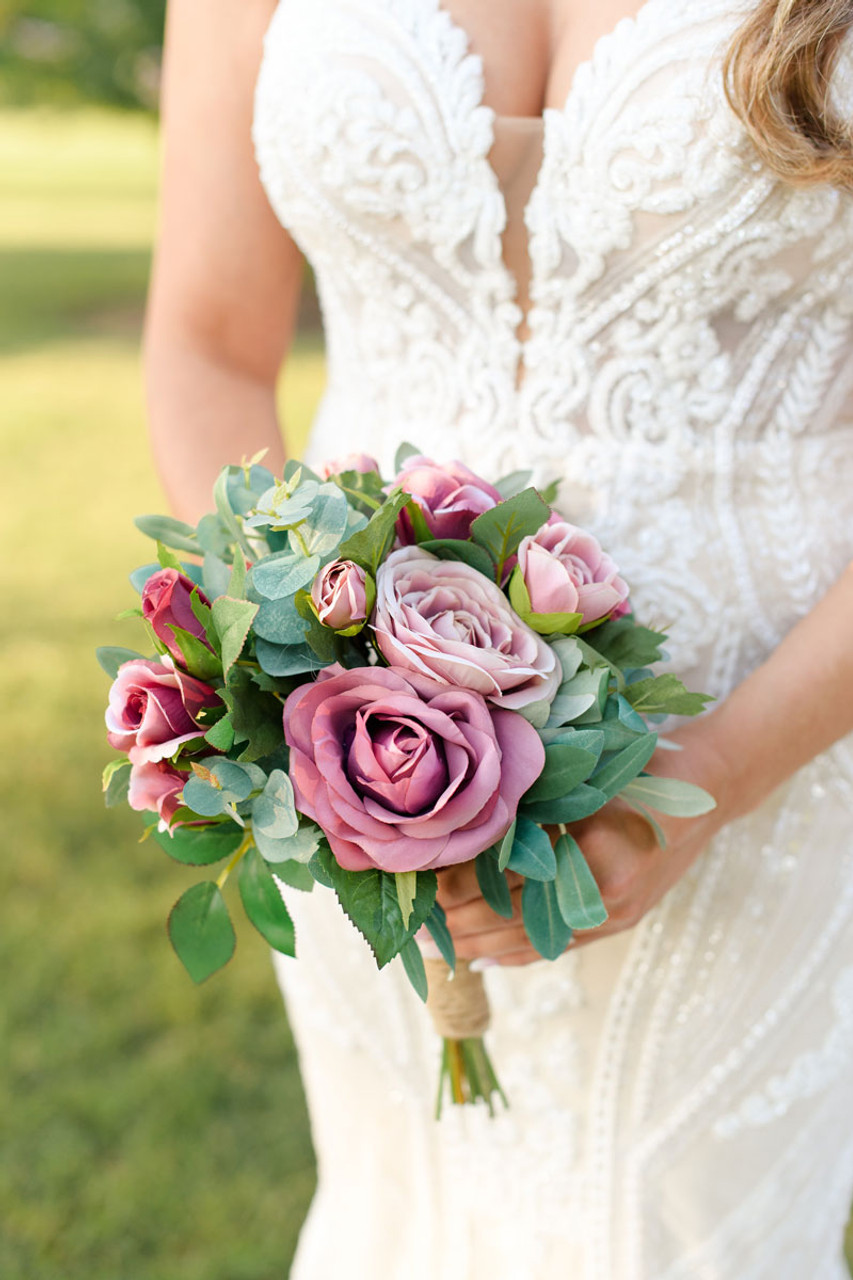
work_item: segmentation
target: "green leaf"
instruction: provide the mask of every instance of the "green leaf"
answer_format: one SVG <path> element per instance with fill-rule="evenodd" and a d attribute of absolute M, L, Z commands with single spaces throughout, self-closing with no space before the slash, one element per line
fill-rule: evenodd
<path fill-rule="evenodd" d="M 400 472 L 409 458 L 423 456 L 422 451 L 412 444 L 408 442 L 402 442 L 399 446 L 395 454 L 394 463 L 395 474 Z"/>
<path fill-rule="evenodd" d="M 596 787 L 581 783 L 567 795 L 545 801 L 541 801 L 529 804 L 524 803 L 523 815 L 535 822 L 548 824 L 573 822 L 578 821 L 598 811 L 607 801 L 606 795 Z"/>
<path fill-rule="evenodd" d="M 440 904 L 436 900 L 430 913 L 425 920 L 425 924 L 443 959 L 450 969 L 455 972 L 456 963 L 455 950 L 452 937 L 446 923 L 446 915 Z"/>
<path fill-rule="evenodd" d="M 575 637 L 559 637 L 553 641 L 551 646 L 557 655 L 561 664 L 564 683 L 573 679 L 577 674 L 583 662 L 583 653 L 581 645 Z"/>
<path fill-rule="evenodd" d="M 583 668 L 574 676 L 561 685 L 552 705 L 552 711 L 548 723 L 550 727 L 569 722 L 568 717 L 571 716 L 571 723 L 598 723 L 602 718 L 607 701 L 610 679 L 610 672 L 608 666 L 600 666 L 591 670 Z M 578 708 L 581 704 L 577 699 L 588 699 L 592 696 L 592 702 L 586 711 L 578 713 Z"/>
<path fill-rule="evenodd" d="M 184 572 L 180 561 L 159 539 L 156 543 L 156 551 L 159 563 L 162 569 L 171 568 L 180 572 Z"/>
<path fill-rule="evenodd" d="M 275 950 L 290 957 L 295 956 L 295 931 L 293 923 L 275 880 L 258 851 L 252 848 L 242 858 L 239 871 L 239 889 L 246 915 L 258 931 Z"/>
<path fill-rule="evenodd" d="M 288 597 L 311 582 L 316 575 L 321 563 L 319 555 L 311 555 L 306 557 L 301 553 L 297 554 L 287 551 L 277 553 L 258 561 L 252 568 L 251 573 L 252 583 L 256 591 L 265 598 L 274 600 Z"/>
<path fill-rule="evenodd" d="M 422 1001 L 426 1003 L 428 995 L 428 986 L 424 963 L 420 950 L 414 938 L 410 938 L 402 947 L 399 954 L 406 973 L 412 986 Z"/>
<path fill-rule="evenodd" d="M 507 868 L 528 879 L 545 881 L 552 880 L 556 871 L 555 857 L 549 836 L 538 824 L 523 816 L 518 818 L 515 837 Z"/>
<path fill-rule="evenodd" d="M 411 525 L 416 544 L 421 545 L 434 539 L 434 533 L 427 521 L 421 506 L 417 499 L 413 495 L 406 504 L 405 510 Z"/>
<path fill-rule="evenodd" d="M 254 679 L 251 669 L 241 666 L 232 666 L 228 673 L 226 687 L 222 694 L 229 711 L 229 715 L 234 733 L 234 741 L 238 744 L 246 743 L 247 747 L 241 754 L 243 761 L 256 760 L 275 751 L 283 743 L 282 705 L 278 698 L 260 688 Z"/>
<path fill-rule="evenodd" d="M 226 814 L 227 807 L 230 802 L 226 795 L 222 790 L 211 783 L 196 776 L 191 776 L 184 785 L 182 794 L 183 802 L 193 813 L 203 817 L 216 817 Z"/>
<path fill-rule="evenodd" d="M 131 768 L 130 762 L 123 758 L 110 761 L 104 769 L 102 779 L 102 787 L 104 794 L 106 807 L 115 807 L 127 800 Z"/>
<path fill-rule="evenodd" d="M 213 600 L 227 593 L 230 571 L 228 566 L 223 559 L 213 553 L 205 553 L 202 569 L 203 577 L 202 585 L 208 598 Z"/>
<path fill-rule="evenodd" d="M 337 485 L 330 481 L 320 485 L 307 518 L 299 524 L 298 537 L 292 531 L 290 537 L 291 547 L 295 552 L 302 551 L 303 545 L 310 556 L 316 555 L 321 558 L 333 555 L 344 537 L 348 526 L 349 508 L 345 495 Z"/>
<path fill-rule="evenodd" d="M 224 467 L 218 476 L 214 486 L 213 494 L 217 513 L 230 541 L 243 550 L 249 558 L 253 558 L 253 551 L 245 536 L 244 532 L 230 501 L 229 481 L 232 476 L 238 475 L 243 476 L 240 467 Z"/>
<path fill-rule="evenodd" d="M 296 812 L 293 787 L 288 775 L 281 770 L 274 770 L 266 781 L 263 792 L 254 799 L 251 816 L 254 839 L 262 855 L 269 861 L 280 862 L 281 842 L 288 842 L 297 835 L 299 820 Z M 307 853 L 306 860 L 314 851 L 313 846 Z M 294 856 L 291 851 L 285 857 Z"/>
<path fill-rule="evenodd" d="M 345 540 L 338 549 L 338 558 L 353 561 L 375 576 L 379 566 L 388 554 L 394 541 L 396 521 L 401 510 L 407 505 L 408 495 L 399 490 L 394 490 L 383 504 L 372 516 L 365 527 Z"/>
<path fill-rule="evenodd" d="M 398 902 L 403 920 L 404 928 L 408 929 L 409 924 L 417 891 L 417 871 L 412 871 L 395 873 L 396 890 Z"/>
<path fill-rule="evenodd" d="M 273 873 L 275 879 L 301 892 L 312 892 L 315 881 L 308 866 L 288 859 L 288 861 L 275 864 L 275 869 Z"/>
<path fill-rule="evenodd" d="M 688 691 L 677 677 L 671 673 L 640 680 L 626 687 L 624 691 L 625 698 L 637 712 L 645 715 L 674 714 L 688 716 L 697 715 L 703 711 L 706 703 L 713 700 L 712 696 Z"/>
<path fill-rule="evenodd" d="M 210 865 L 236 852 L 243 838 L 243 831 L 231 821 L 223 823 L 195 827 L 182 825 L 171 832 L 154 830 L 153 838 L 175 861 L 188 865 L 199 866 Z"/>
<path fill-rule="evenodd" d="M 277 645 L 258 636 L 255 643 L 255 656 L 263 671 L 271 676 L 281 678 L 315 672 L 323 665 L 311 646 L 305 642 L 295 645 Z"/>
<path fill-rule="evenodd" d="M 622 790 L 623 797 L 631 803 L 638 802 L 660 812 L 676 817 L 687 818 L 699 816 L 712 811 L 716 806 L 716 801 L 706 790 L 682 780 L 646 775 L 632 781 Z"/>
<path fill-rule="evenodd" d="M 230 716 L 226 714 L 204 734 L 204 740 L 216 750 L 228 752 L 233 745 L 235 737 L 234 728 Z"/>
<path fill-rule="evenodd" d="M 586 746 L 572 742 L 556 743 L 545 747 L 546 761 L 543 770 L 522 799 L 525 804 L 547 800 L 566 795 L 579 784 L 589 779 L 598 762 L 603 744 L 603 736 L 595 743 L 588 741 Z"/>
<path fill-rule="evenodd" d="M 662 850 L 667 848 L 668 842 L 661 826 L 648 808 L 636 799 L 629 798 L 623 790 L 621 799 L 644 818 L 653 830 L 658 844 Z"/>
<path fill-rule="evenodd" d="M 579 846 L 572 836 L 566 833 L 560 836 L 555 847 L 555 853 L 557 866 L 555 884 L 557 902 L 563 919 L 572 930 L 596 928 L 605 922 L 608 917 L 599 889 Z"/>
<path fill-rule="evenodd" d="M 286 863 L 290 863 L 307 865 L 313 861 L 314 856 L 320 847 L 322 836 L 319 830 L 311 825 L 302 825 L 291 836 L 280 838 L 265 838 L 261 851 L 266 861 L 274 864 L 279 867 Z M 258 834 L 255 830 L 256 842 Z"/>
<path fill-rule="evenodd" d="M 193 886 L 185 892 L 172 909 L 168 921 L 168 932 L 173 947 L 190 976 L 197 984 L 204 981 L 231 959 L 236 943 L 236 938 L 222 894 L 214 881 L 205 881 Z"/>
<path fill-rule="evenodd" d="M 484 575 L 491 581 L 494 577 L 495 567 L 490 556 L 484 549 L 473 542 L 453 539 L 436 539 L 430 534 L 429 538 L 419 543 L 421 550 L 431 553 L 441 559 L 465 563 Z"/>
<path fill-rule="evenodd" d="M 570 637 L 577 632 L 583 620 L 583 614 L 564 612 L 540 613 L 533 610 L 529 594 L 519 566 L 516 566 L 510 578 L 508 592 L 511 605 L 524 622 L 540 635 L 562 634 Z"/>
<path fill-rule="evenodd" d="M 259 609 L 259 605 L 243 600 L 237 600 L 227 596 L 222 596 L 213 601 L 212 610 L 214 623 L 221 643 L 223 675 L 227 676 L 231 667 L 240 655 L 250 629 Z"/>
<path fill-rule="evenodd" d="M 535 534 L 547 521 L 550 515 L 550 509 L 533 488 L 529 488 L 476 517 L 472 524 L 471 533 L 474 541 L 485 548 L 496 563 L 498 581 L 502 576 L 503 566 L 508 558 L 514 554 L 523 538 Z"/>
<path fill-rule="evenodd" d="M 495 849 L 487 849 L 474 860 L 475 869 L 479 886 L 484 899 L 490 908 L 500 916 L 506 919 L 512 919 L 513 907 L 510 890 L 504 874 L 498 867 L 498 854 Z"/>
<path fill-rule="evenodd" d="M 328 665 L 337 658 L 337 640 L 334 632 L 320 623 L 308 593 L 300 590 L 294 597 L 295 607 L 305 626 L 304 637 L 306 643 L 314 655 L 315 665 Z"/>
<path fill-rule="evenodd" d="M 550 482 L 540 490 L 541 498 L 551 507 L 555 503 L 559 495 L 559 482 L 555 480 Z"/>
<path fill-rule="evenodd" d="M 395 878 L 392 874 L 371 869 L 357 872 L 350 872 L 341 867 L 329 850 L 321 849 L 318 856 L 345 913 L 370 945 L 380 969 L 392 959 L 426 919 L 432 909 L 437 888 L 435 872 L 419 872 L 417 879 L 417 889 L 408 926 L 404 925 L 397 894 Z"/>
<path fill-rule="evenodd" d="M 533 474 L 531 470 L 516 470 L 499 479 L 494 486 L 498 491 L 503 499 L 507 499 L 516 495 L 528 487 Z"/>
<path fill-rule="evenodd" d="M 605 793 L 609 799 L 620 793 L 626 785 L 640 774 L 653 755 L 657 745 L 657 734 L 649 732 L 643 737 L 636 740 L 601 763 L 590 779 L 593 785 Z"/>
<path fill-rule="evenodd" d="M 197 554 L 200 550 L 195 527 L 169 516 L 159 515 L 144 515 L 135 518 L 134 523 L 139 530 L 147 536 L 171 548 Z"/>
<path fill-rule="evenodd" d="M 203 681 L 211 681 L 222 674 L 222 664 L 218 656 L 197 636 L 175 624 L 167 624 L 172 632 L 183 659 L 183 665 L 189 674 Z"/>
<path fill-rule="evenodd" d="M 100 646 L 95 651 L 96 659 L 106 674 L 115 679 L 121 666 L 127 661 L 138 660 L 144 657 L 136 651 L 118 646 Z"/>
<path fill-rule="evenodd" d="M 504 871 L 508 864 L 514 842 L 517 825 L 517 819 L 516 817 L 497 848 L 498 850 L 498 866 L 500 871 Z"/>
<path fill-rule="evenodd" d="M 564 952 L 572 937 L 572 930 L 563 919 L 557 899 L 556 887 L 553 881 L 546 882 L 527 879 L 522 890 L 522 917 L 526 933 L 533 947 L 546 959 L 555 960 Z"/>
<path fill-rule="evenodd" d="M 233 557 L 232 568 L 226 595 L 236 600 L 244 600 L 246 595 L 247 572 L 245 558 L 238 548 Z"/>
<path fill-rule="evenodd" d="M 610 662 L 621 668 L 640 668 L 650 666 L 664 658 L 662 647 L 668 638 L 666 634 L 638 625 L 630 616 L 608 621 L 596 628 L 593 642 L 595 649 Z"/>

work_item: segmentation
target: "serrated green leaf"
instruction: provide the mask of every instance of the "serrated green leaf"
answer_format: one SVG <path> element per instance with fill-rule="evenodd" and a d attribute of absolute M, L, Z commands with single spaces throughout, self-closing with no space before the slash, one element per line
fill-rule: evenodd
<path fill-rule="evenodd" d="M 175 624 L 168 624 L 168 629 L 172 632 L 183 659 L 183 665 L 188 673 L 199 680 L 209 682 L 222 674 L 222 664 L 218 656 L 197 636 Z"/>
<path fill-rule="evenodd" d="M 540 490 L 541 497 L 549 506 L 553 506 L 557 499 L 559 494 L 559 482 L 555 480 L 550 482 Z"/>
<path fill-rule="evenodd" d="M 216 750 L 228 752 L 233 745 L 235 736 L 233 724 L 229 715 L 225 715 L 205 733 L 204 738 L 206 742 Z"/>
<path fill-rule="evenodd" d="M 421 549 L 442 559 L 465 563 L 484 575 L 490 580 L 494 579 L 495 566 L 488 552 L 474 542 L 452 539 L 436 539 L 430 534 L 429 538 L 419 543 Z"/>
<path fill-rule="evenodd" d="M 591 815 L 599 810 L 607 801 L 606 795 L 597 788 L 581 782 L 569 795 L 529 804 L 524 803 L 524 816 L 536 822 L 548 824 L 575 822 Z"/>
<path fill-rule="evenodd" d="M 161 541 L 157 540 L 156 545 L 156 551 L 159 564 L 164 569 L 171 568 L 183 573 L 182 565 L 180 561 Z"/>
<path fill-rule="evenodd" d="M 525 804 L 545 801 L 568 794 L 580 783 L 587 781 L 598 763 L 603 743 L 603 736 L 599 744 L 591 744 L 587 747 L 571 742 L 556 743 L 545 747 L 545 764 L 541 773 L 522 799 Z"/>
<path fill-rule="evenodd" d="M 168 932 L 173 948 L 192 979 L 200 984 L 229 961 L 236 945 L 236 938 L 222 894 L 214 881 L 205 881 L 193 886 L 185 892 L 172 909 L 168 921 Z"/>
<path fill-rule="evenodd" d="M 556 871 L 555 885 L 557 902 L 564 921 L 572 930 L 596 928 L 605 922 L 608 917 L 600 892 L 580 847 L 570 834 L 560 835 L 555 847 Z"/>
<path fill-rule="evenodd" d="M 142 659 L 143 655 L 139 654 L 137 651 L 117 646 L 100 646 L 95 651 L 96 658 L 103 671 L 113 679 L 117 677 L 119 669 L 125 662 Z"/>
<path fill-rule="evenodd" d="M 283 741 L 282 706 L 278 698 L 260 688 L 254 677 L 255 673 L 249 668 L 241 666 L 232 666 L 228 673 L 226 687 L 222 694 L 227 706 L 234 733 L 234 740 L 237 744 L 246 743 L 247 747 L 241 754 L 241 762 L 253 761 L 270 754 L 280 747 Z"/>
<path fill-rule="evenodd" d="M 504 874 L 499 868 L 497 850 L 489 849 L 479 855 L 474 861 L 478 884 L 484 899 L 489 907 L 497 914 L 506 919 L 512 919 L 513 907 L 510 890 Z"/>
<path fill-rule="evenodd" d="M 399 490 L 394 490 L 380 508 L 373 514 L 365 527 L 346 539 L 337 550 L 339 558 L 353 561 L 375 576 L 378 568 L 389 552 L 394 541 L 396 521 L 399 514 L 408 501 L 408 495 Z"/>
<path fill-rule="evenodd" d="M 545 959 L 555 960 L 564 952 L 572 937 L 572 930 L 565 922 L 560 911 L 554 882 L 527 879 L 522 890 L 522 918 L 526 933 L 532 945 Z"/>
<path fill-rule="evenodd" d="M 540 880 L 544 881 L 553 879 L 556 868 L 554 853 L 549 836 L 540 825 L 521 815 L 517 820 L 516 832 L 507 868 L 528 879 Z"/>
<path fill-rule="evenodd" d="M 250 848 L 242 858 L 239 871 L 239 889 L 246 915 L 258 931 L 275 950 L 291 957 L 295 956 L 295 932 L 294 925 L 274 878 L 257 849 Z"/>
<path fill-rule="evenodd" d="M 276 863 L 273 873 L 275 879 L 301 892 L 311 892 L 314 887 L 315 881 L 307 865 L 289 860 L 281 863 Z"/>
<path fill-rule="evenodd" d="M 455 951 L 452 937 L 446 923 L 446 915 L 440 904 L 436 900 L 430 913 L 425 920 L 425 925 L 448 967 L 455 973 L 456 962 Z"/>
<path fill-rule="evenodd" d="M 169 516 L 152 514 L 136 517 L 133 524 L 147 536 L 171 548 L 197 554 L 200 550 L 195 527 Z"/>
<path fill-rule="evenodd" d="M 471 534 L 473 540 L 487 550 L 497 565 L 496 577 L 500 581 L 506 560 L 516 552 L 523 537 L 533 535 L 546 523 L 550 515 L 550 509 L 533 488 L 528 488 L 477 517 L 472 523 Z"/>
<path fill-rule="evenodd" d="M 226 594 L 231 598 L 237 600 L 245 600 L 246 593 L 247 575 L 246 562 L 242 553 L 238 549 L 233 556 L 232 567 Z"/>
<path fill-rule="evenodd" d="M 233 664 L 239 657 L 246 639 L 258 612 L 258 605 L 244 600 L 236 600 L 226 596 L 221 596 L 214 601 L 212 607 L 213 619 L 221 646 L 223 675 L 227 675 Z"/>
<path fill-rule="evenodd" d="M 716 801 L 706 790 L 682 780 L 648 775 L 632 780 L 621 793 L 628 802 L 638 802 L 658 811 L 672 816 L 686 818 L 700 816 L 713 810 L 716 806 Z"/>
<path fill-rule="evenodd" d="M 169 832 L 153 831 L 153 839 L 176 861 L 187 865 L 200 866 L 210 865 L 236 852 L 243 838 L 243 831 L 231 822 L 196 827 L 180 826 Z"/>
<path fill-rule="evenodd" d="M 609 799 L 619 794 L 630 781 L 638 776 L 652 757 L 657 745 L 657 734 L 649 732 L 641 738 L 637 739 L 601 763 L 590 779 L 592 785 L 604 792 Z"/>
<path fill-rule="evenodd" d="M 593 641 L 595 649 L 615 665 L 622 668 L 638 668 L 650 666 L 662 659 L 662 646 L 668 638 L 666 634 L 639 625 L 630 617 L 609 620 L 596 628 Z"/>
<path fill-rule="evenodd" d="M 634 710 L 643 715 L 674 714 L 688 716 L 697 715 L 703 711 L 706 703 L 713 700 L 710 695 L 688 691 L 677 677 L 670 672 L 662 675 L 640 680 L 624 689 L 624 696 Z"/>
<path fill-rule="evenodd" d="M 426 1003 L 428 995 L 428 984 L 422 955 L 414 938 L 410 938 L 400 949 L 400 957 L 407 976 L 413 988 L 422 1001 Z"/>
<path fill-rule="evenodd" d="M 323 869 L 331 880 L 344 912 L 368 942 L 381 969 L 390 961 L 427 918 L 435 900 L 437 881 L 434 872 L 419 872 L 417 880 L 417 890 L 408 927 L 404 926 L 393 874 L 373 870 L 350 872 L 340 867 L 331 852 L 321 849 L 319 856 Z"/>

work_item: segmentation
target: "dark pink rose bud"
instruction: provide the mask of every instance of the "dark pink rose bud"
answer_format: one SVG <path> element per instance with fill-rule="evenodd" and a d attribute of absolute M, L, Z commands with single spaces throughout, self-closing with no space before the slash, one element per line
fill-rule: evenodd
<path fill-rule="evenodd" d="M 424 456 L 413 456 L 407 460 L 394 482 L 414 498 L 435 538 L 468 539 L 473 519 L 503 501 L 498 490 L 457 461 L 441 465 Z M 404 510 L 398 519 L 397 530 L 401 543 L 408 545 L 416 541 L 408 513 Z"/>
<path fill-rule="evenodd" d="M 134 764 L 131 769 L 128 799 L 131 808 L 141 811 L 156 811 L 160 820 L 158 828 L 162 831 L 170 827 L 175 813 L 180 806 L 179 796 L 189 776 L 188 771 L 178 771 L 166 760 Z"/>
<path fill-rule="evenodd" d="M 333 476 L 352 471 L 365 474 L 374 471 L 379 473 L 379 462 L 369 454 L 355 452 L 330 459 L 321 464 L 318 473 L 322 479 L 327 480 Z"/>
<path fill-rule="evenodd" d="M 523 539 L 518 549 L 518 563 L 530 600 L 532 610 L 537 613 L 579 613 L 583 615 L 583 625 L 603 620 L 622 608 L 628 596 L 628 587 L 619 574 L 616 564 L 603 550 L 593 535 L 565 521 L 552 519 L 534 535 Z"/>
<path fill-rule="evenodd" d="M 326 565 L 316 577 L 312 586 L 311 597 L 319 619 L 323 625 L 338 632 L 366 622 L 368 610 L 367 575 L 361 567 L 351 561 L 339 560 Z"/>
<path fill-rule="evenodd" d="M 176 661 L 183 663 L 184 658 L 171 627 L 177 626 L 207 643 L 203 626 L 193 612 L 190 596 L 193 590 L 197 590 L 202 603 L 210 605 L 208 598 L 187 576 L 172 568 L 165 568 L 152 575 L 144 585 L 142 593 L 142 605 L 143 617 L 150 623 L 155 634 Z"/>
<path fill-rule="evenodd" d="M 205 728 L 199 725 L 198 717 L 205 708 L 221 705 L 221 700 L 211 686 L 164 663 L 143 659 L 132 659 L 121 666 L 110 690 L 106 721 L 110 746 L 127 753 L 132 764 L 141 764 L 169 759 L 177 753 L 183 743 L 202 734 Z"/>

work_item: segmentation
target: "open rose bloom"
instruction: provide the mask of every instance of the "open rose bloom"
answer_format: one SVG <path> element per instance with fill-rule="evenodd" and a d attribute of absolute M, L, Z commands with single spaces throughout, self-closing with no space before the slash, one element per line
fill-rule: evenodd
<path fill-rule="evenodd" d="M 648 674 L 664 638 L 634 623 L 618 564 L 592 533 L 569 522 L 517 472 L 493 485 L 459 460 L 439 461 L 404 447 L 389 479 L 373 456 L 357 451 L 312 469 L 293 462 L 276 478 L 255 459 L 227 468 L 217 483 L 215 510 L 194 529 L 165 517 L 141 517 L 137 525 L 157 540 L 157 560 L 132 574 L 150 654 L 109 647 L 98 656 L 113 679 L 106 713 L 107 739 L 117 754 L 103 775 L 108 804 L 124 801 L 144 814 L 153 840 L 203 877 L 177 901 L 168 921 L 171 942 L 192 978 L 202 981 L 230 958 L 234 942 L 223 887 L 275 949 L 295 955 L 295 932 L 286 900 L 295 886 L 333 892 L 383 967 L 396 957 L 421 997 L 445 984 L 451 964 L 475 1005 L 443 1029 L 442 1077 L 457 1102 L 502 1097 L 481 1036 L 489 1021 L 483 981 L 458 960 L 436 894 L 443 869 L 472 861 L 486 902 L 504 916 L 510 895 L 507 872 L 523 877 L 521 919 L 532 946 L 547 960 L 562 955 L 576 928 L 593 928 L 607 917 L 595 882 L 568 828 L 618 795 L 641 809 L 660 796 L 670 812 L 699 813 L 711 805 L 708 796 L 669 779 L 644 780 L 658 738 L 641 714 L 697 713 L 705 699 L 687 693 L 671 674 L 659 682 Z M 431 938 L 442 958 L 423 957 L 418 943 Z M 226 882 L 239 867 L 239 898 Z"/>

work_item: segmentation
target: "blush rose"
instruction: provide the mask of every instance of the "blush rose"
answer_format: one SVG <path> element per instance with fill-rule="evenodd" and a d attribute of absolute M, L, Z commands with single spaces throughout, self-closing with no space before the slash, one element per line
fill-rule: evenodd
<path fill-rule="evenodd" d="M 390 665 L 426 675 L 445 684 L 471 689 L 499 706 L 516 709 L 541 700 L 553 699 L 561 679 L 561 669 L 554 650 L 517 616 L 498 587 L 470 565 L 440 559 L 416 547 L 406 547 L 392 553 L 378 571 L 376 605 L 372 621 L 379 649 Z"/>
<path fill-rule="evenodd" d="M 604 552 L 593 535 L 565 521 L 552 519 L 535 534 L 523 539 L 518 549 L 518 566 L 530 599 L 532 610 L 537 613 L 581 613 L 585 624 L 600 621 L 618 612 L 626 612 L 629 590 L 612 558 Z"/>
<path fill-rule="evenodd" d="M 221 700 L 211 686 L 164 663 L 145 659 L 133 659 L 121 665 L 110 691 L 106 718 L 108 743 L 118 750 L 126 752 L 132 764 L 152 763 L 173 757 L 182 744 L 204 732 L 197 719 L 204 709 L 220 705 Z"/>
<path fill-rule="evenodd" d="M 336 475 L 340 475 L 350 471 L 364 474 L 375 471 L 379 472 L 379 463 L 375 458 L 365 453 L 354 452 L 327 460 L 321 464 L 318 473 L 324 481 Z"/>
<path fill-rule="evenodd" d="M 189 776 L 188 772 L 175 769 L 168 761 L 160 760 L 134 764 L 131 768 L 128 797 L 129 807 L 141 811 L 156 811 L 160 820 L 159 829 L 163 831 L 169 828 L 180 803 L 179 796 Z"/>
<path fill-rule="evenodd" d="M 516 713 L 492 709 L 479 695 L 420 676 L 382 667 L 345 669 L 336 664 L 323 670 L 316 681 L 300 686 L 286 698 L 283 727 L 290 752 L 290 775 L 299 809 L 320 824 L 340 865 L 349 870 L 379 869 L 392 872 L 437 868 L 469 860 L 502 838 L 514 819 L 519 799 L 537 778 L 544 764 L 544 747 L 535 729 Z"/>
<path fill-rule="evenodd" d="M 171 627 L 176 626 L 188 632 L 207 644 L 204 628 L 193 612 L 191 601 L 192 591 L 196 590 L 201 603 L 209 606 L 210 602 L 206 595 L 185 575 L 173 568 L 165 568 L 153 574 L 143 586 L 141 604 L 144 618 L 150 623 L 155 634 L 176 661 L 183 664 L 184 658 Z"/>
<path fill-rule="evenodd" d="M 339 560 L 326 565 L 317 575 L 311 588 L 311 599 L 321 624 L 334 630 L 344 630 L 364 622 L 368 611 L 367 577 L 364 569 L 351 561 Z"/>
<path fill-rule="evenodd" d="M 415 500 L 435 538 L 468 539 L 473 519 L 502 501 L 499 491 L 458 461 L 440 465 L 427 457 L 419 455 L 408 458 L 394 481 L 394 487 L 399 486 Z M 398 519 L 397 526 L 400 542 L 406 545 L 416 542 L 409 514 L 404 510 Z"/>

